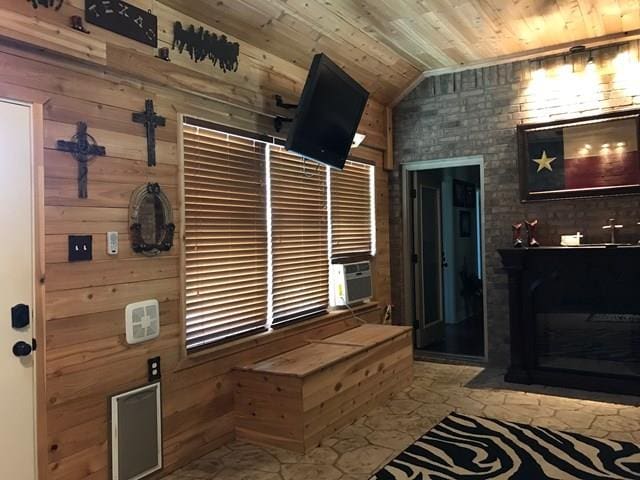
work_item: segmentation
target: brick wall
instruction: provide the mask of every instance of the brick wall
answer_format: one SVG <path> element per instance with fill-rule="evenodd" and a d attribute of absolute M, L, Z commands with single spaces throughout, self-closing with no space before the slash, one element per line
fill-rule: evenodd
<path fill-rule="evenodd" d="M 640 196 L 634 196 L 550 201 L 522 204 L 519 200 L 516 125 L 592 115 L 609 111 L 640 108 L 640 66 L 637 42 L 595 50 L 595 67 L 585 67 L 588 54 L 549 58 L 539 62 L 524 61 L 427 78 L 394 109 L 395 159 L 399 163 L 478 155 L 483 155 L 485 166 L 485 202 L 486 274 L 488 306 L 489 358 L 491 363 L 504 364 L 508 361 L 509 330 L 508 326 L 507 282 L 496 249 L 510 246 L 512 223 L 526 219 L 540 219 L 539 239 L 543 245 L 559 245 L 560 234 L 584 232 L 588 243 L 607 241 L 607 234 L 600 229 L 610 217 L 615 217 L 626 226 L 619 237 L 623 242 L 640 240 Z M 401 324 L 403 280 L 402 224 L 400 172 L 397 166 L 390 176 L 390 213 L 392 294 L 397 318 L 393 319 Z"/>

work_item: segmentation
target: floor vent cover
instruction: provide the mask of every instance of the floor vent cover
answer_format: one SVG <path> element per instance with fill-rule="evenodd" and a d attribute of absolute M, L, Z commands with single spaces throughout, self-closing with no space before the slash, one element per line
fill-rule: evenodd
<path fill-rule="evenodd" d="M 155 383 L 111 397 L 111 420 L 112 480 L 139 480 L 162 468 L 161 400 L 159 383 Z"/>

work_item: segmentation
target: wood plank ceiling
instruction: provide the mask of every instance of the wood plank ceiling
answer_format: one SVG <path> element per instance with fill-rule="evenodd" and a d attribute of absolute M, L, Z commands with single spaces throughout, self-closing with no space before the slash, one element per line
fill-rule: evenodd
<path fill-rule="evenodd" d="M 385 104 L 390 103 L 425 71 L 488 61 L 576 41 L 640 30 L 640 0 L 279 0 L 159 0 L 242 41 L 250 43 L 304 68 L 308 67 L 314 53 L 325 52 L 366 87 L 376 99 Z"/>

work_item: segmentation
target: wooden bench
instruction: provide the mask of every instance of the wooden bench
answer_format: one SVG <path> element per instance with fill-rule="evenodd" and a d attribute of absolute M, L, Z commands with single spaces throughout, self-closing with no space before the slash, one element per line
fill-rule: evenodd
<path fill-rule="evenodd" d="M 362 415 L 411 383 L 412 376 L 413 354 L 411 328 L 366 324 L 322 340 L 315 340 L 304 346 L 257 363 L 238 368 L 234 371 L 235 379 L 235 400 L 236 434 L 239 439 L 304 452 L 318 445 L 321 440 Z"/>

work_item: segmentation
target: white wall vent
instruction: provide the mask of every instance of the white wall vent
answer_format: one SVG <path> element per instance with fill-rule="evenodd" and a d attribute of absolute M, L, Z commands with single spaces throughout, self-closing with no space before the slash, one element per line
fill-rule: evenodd
<path fill-rule="evenodd" d="M 352 305 L 370 300 L 372 296 L 372 283 L 370 261 L 363 261 L 354 263 L 332 264 L 332 279 L 333 287 L 331 293 L 331 302 L 332 306 L 339 306 Z"/>
<path fill-rule="evenodd" d="M 154 299 L 127 305 L 125 311 L 126 335 L 126 340 L 128 344 L 134 344 L 150 340 L 155 338 L 159 335 L 160 327 L 160 321 L 159 302 Z"/>
<path fill-rule="evenodd" d="M 160 384 L 155 383 L 111 397 L 111 426 L 112 480 L 139 480 L 162 468 L 162 454 L 161 407 Z"/>

